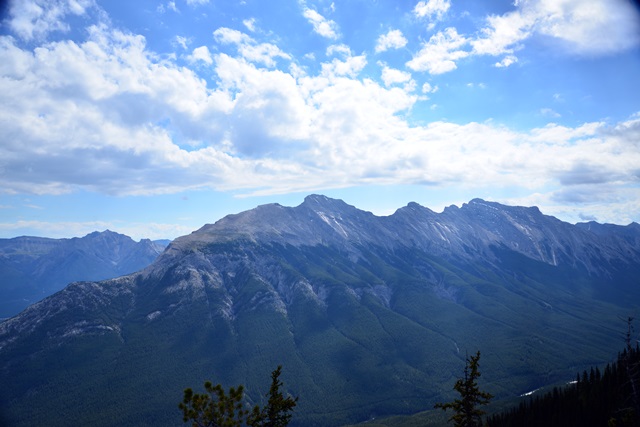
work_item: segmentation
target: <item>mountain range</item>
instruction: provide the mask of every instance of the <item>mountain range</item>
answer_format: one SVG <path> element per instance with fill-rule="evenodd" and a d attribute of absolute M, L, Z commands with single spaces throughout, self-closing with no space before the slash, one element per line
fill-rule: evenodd
<path fill-rule="evenodd" d="M 481 350 L 482 387 L 500 399 L 515 396 L 548 384 L 572 380 L 579 369 L 613 360 L 621 345 L 625 324 L 619 319 L 637 310 L 640 299 L 640 226 L 587 223 L 573 225 L 543 214 L 536 207 L 516 207 L 475 199 L 459 207 L 451 206 L 438 214 L 413 202 L 389 216 L 377 216 L 334 199 L 312 194 L 297 208 L 272 204 L 227 217 L 171 242 L 159 257 L 143 270 L 110 280 L 76 282 L 0 324 L 0 410 L 5 424 L 18 426 L 82 424 L 96 426 L 180 425 L 178 406 L 184 387 L 198 388 L 206 379 L 228 387 L 244 383 L 249 404 L 262 403 L 272 369 L 283 364 L 282 378 L 288 392 L 300 398 L 292 424 L 329 426 L 360 422 L 387 415 L 408 414 L 432 408 L 434 403 L 452 397 L 452 386 L 464 366 L 466 355 Z"/>
<path fill-rule="evenodd" d="M 149 265 L 164 249 L 168 243 L 163 241 L 152 242 L 146 238 L 137 243 L 127 236 L 107 230 L 103 232 L 93 232 L 81 238 L 59 239 L 26 236 L 9 239 L 0 239 L 0 276 L 2 280 L 0 284 L 0 319 L 15 315 L 31 304 L 58 291 L 71 282 L 81 280 L 102 280 L 116 277 L 135 272 Z"/>

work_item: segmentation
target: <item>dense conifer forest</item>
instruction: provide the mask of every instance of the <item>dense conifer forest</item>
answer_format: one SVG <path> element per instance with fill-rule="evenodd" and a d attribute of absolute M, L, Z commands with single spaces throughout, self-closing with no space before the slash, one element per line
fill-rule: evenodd
<path fill-rule="evenodd" d="M 619 354 L 616 362 L 607 365 L 602 372 L 598 367 L 577 375 L 576 381 L 566 387 L 560 388 L 556 387 L 550 392 L 521 403 L 517 408 L 490 417 L 486 423 L 489 427 L 578 426 L 584 427 L 597 426 L 622 427 L 640 427 L 640 348 L 628 345 L 623 352 Z"/>

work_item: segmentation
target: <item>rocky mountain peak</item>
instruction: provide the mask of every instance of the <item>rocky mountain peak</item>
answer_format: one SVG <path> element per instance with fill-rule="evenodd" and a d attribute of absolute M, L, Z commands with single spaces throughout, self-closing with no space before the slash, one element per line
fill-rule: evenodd
<path fill-rule="evenodd" d="M 6 317 L 15 314 L 29 303 L 34 302 L 61 289 L 71 282 L 81 280 L 101 280 L 135 272 L 149 265 L 162 251 L 164 247 L 147 239 L 137 243 L 128 236 L 111 231 L 107 230 L 100 232 L 96 231 L 81 237 L 58 239 L 35 237 L 21 237 L 10 239 L 0 239 L 0 276 L 3 280 L 0 284 L 0 317 Z"/>
<path fill-rule="evenodd" d="M 313 194 L 305 197 L 304 202 L 298 207 L 302 207 L 314 210 L 319 209 L 324 211 L 333 212 L 340 212 L 342 213 L 352 211 L 357 211 L 358 209 L 353 206 L 349 205 L 343 201 L 339 199 L 334 199 L 323 195 Z"/>
<path fill-rule="evenodd" d="M 580 262 L 590 271 L 597 271 L 599 262 L 592 260 L 616 258 L 624 246 L 637 241 L 629 237 L 628 228 L 618 226 L 600 227 L 600 239 L 596 242 L 586 234 L 585 227 L 577 227 L 541 213 L 537 207 L 509 206 L 476 198 L 458 208 L 452 205 L 439 214 L 413 201 L 389 217 L 379 217 L 336 199 L 315 194 L 306 197 L 303 203 L 295 207 L 287 207 L 276 204 L 263 205 L 241 213 L 226 216 L 215 223 L 207 225 L 190 235 L 179 238 L 172 245 L 172 255 L 179 255 L 185 249 L 216 243 L 244 240 L 256 244 L 278 244 L 298 247 L 323 245 L 337 247 L 358 258 L 361 246 L 374 246 L 388 248 L 418 248 L 448 257 L 461 258 L 482 256 L 492 260 L 494 247 L 505 247 L 536 260 L 553 265 Z"/>

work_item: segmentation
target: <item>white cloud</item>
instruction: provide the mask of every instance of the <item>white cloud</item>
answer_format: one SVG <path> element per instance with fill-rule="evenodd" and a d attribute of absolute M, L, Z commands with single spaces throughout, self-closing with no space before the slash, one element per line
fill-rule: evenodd
<path fill-rule="evenodd" d="M 220 28 L 214 33 L 217 43 L 237 46 L 237 53 L 216 53 L 203 46 L 192 51 L 192 57 L 210 63 L 211 84 L 189 69 L 149 51 L 143 36 L 120 32 L 104 26 L 93 26 L 84 42 L 63 41 L 46 43 L 27 50 L 11 37 L 0 37 L 0 156 L 4 173 L 0 174 L 0 188 L 5 192 L 56 194 L 81 189 L 111 194 L 153 194 L 207 188 L 257 194 L 270 194 L 372 184 L 459 186 L 473 189 L 507 185 L 547 194 L 554 192 L 556 199 L 580 200 L 579 183 L 612 187 L 611 192 L 629 201 L 620 188 L 637 186 L 640 158 L 637 143 L 640 132 L 640 114 L 613 125 L 595 122 L 572 127 L 552 124 L 523 133 L 491 122 L 461 124 L 438 120 L 425 125 L 412 124 L 404 117 L 420 98 L 409 90 L 413 84 L 410 73 L 382 65 L 384 85 L 361 75 L 368 61 L 365 55 L 355 56 L 342 44 L 326 50 L 332 56 L 316 74 L 292 66 L 289 72 L 269 66 L 276 58 L 286 58 L 276 45 L 261 43 L 238 31 Z M 409 64 L 412 70 L 437 74 L 456 68 L 456 62 L 468 55 L 469 40 L 450 28 L 433 36 Z M 438 87 L 423 83 L 422 94 L 433 93 Z"/>
<path fill-rule="evenodd" d="M 449 0 L 429 0 L 427 1 L 421 1 L 416 4 L 413 11 L 415 15 L 420 18 L 426 17 L 430 18 L 434 17 L 438 20 L 442 19 L 443 15 L 449 10 L 450 6 Z"/>
<path fill-rule="evenodd" d="M 213 63 L 213 60 L 210 52 L 207 46 L 201 46 L 194 49 L 192 53 L 189 57 L 190 62 L 194 62 L 201 61 L 209 65 Z"/>
<path fill-rule="evenodd" d="M 244 58 L 252 62 L 261 63 L 269 67 L 274 67 L 276 64 L 276 58 L 291 59 L 289 55 L 283 52 L 275 45 L 267 43 L 263 43 L 255 45 L 245 45 L 240 47 L 240 52 Z"/>
<path fill-rule="evenodd" d="M 209 0 L 186 0 L 186 3 L 190 6 L 197 6 L 204 5 L 209 3 Z"/>
<path fill-rule="evenodd" d="M 385 65 L 383 65 L 381 77 L 384 83 L 387 87 L 391 86 L 395 84 L 404 83 L 409 83 L 411 80 L 411 73 L 391 68 Z"/>
<path fill-rule="evenodd" d="M 422 87 L 422 92 L 425 93 L 435 93 L 439 90 L 438 86 L 433 87 L 430 83 L 426 82 L 425 82 Z"/>
<path fill-rule="evenodd" d="M 2 65 L 0 139 L 9 142 L 0 149 L 7 173 L 0 178 L 4 190 L 54 194 L 80 187 L 109 193 L 138 194 L 179 191 L 190 188 L 209 187 L 264 193 L 301 191 L 345 185 L 425 183 L 478 187 L 505 183 L 526 188 L 540 188 L 560 180 L 571 186 L 574 177 L 590 175 L 602 164 L 617 171 L 616 181 L 634 182 L 640 157 L 634 145 L 640 118 L 633 118 L 614 127 L 592 122 L 574 128 L 551 125 L 524 133 L 491 124 L 434 122 L 424 126 L 410 126 L 398 113 L 409 110 L 418 99 L 394 84 L 406 82 L 411 76 L 387 67 L 387 88 L 371 80 L 354 78 L 367 60 L 358 56 L 327 63 L 321 75 L 292 75 L 279 70 L 261 69 L 241 58 L 218 53 L 212 60 L 220 86 L 213 90 L 190 71 L 167 63 L 154 62 L 145 51 L 144 38 L 95 29 L 93 39 L 83 44 L 55 43 L 30 54 L 3 37 L 2 56 L 13 59 Z M 185 151 L 174 138 L 191 138 L 199 134 L 201 145 Z M 435 86 L 423 85 L 424 93 L 435 92 Z M 92 164 L 90 169 L 76 167 L 80 164 Z M 168 119 L 168 128 L 156 124 Z"/>
<path fill-rule="evenodd" d="M 531 4 L 525 3 L 523 8 L 536 17 L 536 25 L 539 32 L 565 42 L 568 49 L 576 53 L 585 54 L 604 54 L 628 49 L 640 43 L 640 33 L 637 28 L 640 23 L 640 16 L 631 2 L 620 0 L 594 0 L 587 2 L 576 0 L 562 0 L 558 1 L 543 0 Z"/>
<path fill-rule="evenodd" d="M 516 2 L 517 9 L 499 16 L 493 15 L 486 18 L 486 25 L 481 31 L 481 36 L 471 41 L 474 54 L 495 56 L 509 54 L 496 66 L 504 66 L 512 64 L 516 58 L 513 53 L 522 47 L 524 42 L 534 36 L 552 37 L 562 45 L 567 51 L 578 54 L 604 54 L 618 52 L 640 44 L 640 33 L 638 29 L 640 22 L 640 16 L 630 3 L 620 0 L 595 0 L 587 2 L 580 0 L 531 0 Z"/>
<path fill-rule="evenodd" d="M 275 45 L 268 43 L 258 43 L 251 37 L 239 31 L 222 27 L 214 31 L 214 37 L 219 43 L 226 44 L 237 44 L 239 52 L 245 59 L 252 62 L 261 63 L 269 67 L 275 67 L 277 58 L 292 59 L 289 55 L 283 52 Z"/>
<path fill-rule="evenodd" d="M 208 91 L 204 82 L 187 69 L 152 60 L 145 51 L 144 39 L 95 27 L 91 31 L 91 39 L 80 45 L 70 42 L 50 43 L 31 52 L 18 49 L 10 38 L 2 37 L 0 45 L 3 57 L 13 58 L 1 67 L 0 138 L 5 139 L 11 134 L 14 141 L 0 148 L 6 174 L 0 180 L 5 191 L 21 191 L 38 194 L 67 192 L 82 187 L 108 193 L 124 193 L 131 194 L 175 191 L 187 183 L 186 175 L 203 175 L 195 170 L 181 177 L 171 178 L 156 174 L 164 168 L 166 172 L 189 161 L 189 154 L 173 143 L 169 132 L 154 123 L 166 121 L 180 131 L 179 135 L 187 141 L 205 133 L 215 138 L 215 124 L 207 120 L 230 106 L 229 97 L 222 91 Z M 92 164 L 91 168 L 79 168 L 79 164 Z M 14 150 L 21 144 L 27 144 L 21 151 Z M 133 169 L 125 173 L 123 167 Z"/>
<path fill-rule="evenodd" d="M 518 48 L 517 44 L 529 37 L 531 35 L 533 23 L 528 15 L 524 15 L 519 11 L 514 11 L 501 16 L 489 16 L 487 19 L 487 26 L 481 30 L 482 36 L 470 42 L 473 48 L 474 54 L 485 55 L 491 55 L 495 56 L 507 53 L 513 53 L 514 49 Z"/>
<path fill-rule="evenodd" d="M 339 38 L 339 34 L 338 25 L 333 21 L 327 19 L 314 10 L 306 7 L 303 11 L 303 15 L 313 26 L 315 32 L 323 37 L 335 40 Z"/>
<path fill-rule="evenodd" d="M 468 37 L 458 34 L 456 29 L 451 27 L 431 37 L 406 65 L 415 71 L 426 71 L 432 74 L 441 74 L 457 69 L 456 61 L 465 57 L 479 55 L 504 56 L 493 66 L 505 69 L 519 61 L 516 52 L 524 48 L 525 43 L 533 37 L 551 37 L 557 41 L 556 45 L 571 53 L 598 55 L 616 52 L 640 45 L 640 15 L 630 4 L 621 0 L 595 0 L 588 2 L 581 0 L 529 0 L 514 3 L 515 9 L 502 15 L 491 15 L 486 18 L 485 25 L 476 35 Z M 448 10 L 448 3 L 440 1 L 420 1 L 413 12 L 418 16 L 439 16 Z"/>
<path fill-rule="evenodd" d="M 505 68 L 510 66 L 518 62 L 518 58 L 512 55 L 508 55 L 505 57 L 500 61 L 494 64 L 495 67 L 500 68 Z"/>
<path fill-rule="evenodd" d="M 392 49 L 398 49 L 404 47 L 408 42 L 400 30 L 392 30 L 380 36 L 379 37 L 376 44 L 375 51 L 377 53 L 383 52 Z"/>
<path fill-rule="evenodd" d="M 413 59 L 405 64 L 414 71 L 426 71 L 432 74 L 442 74 L 453 70 L 457 68 L 456 61 L 468 56 L 470 52 L 460 49 L 469 42 L 464 36 L 458 34 L 455 28 L 450 27 L 442 32 L 439 32 L 431 37 L 428 42 L 424 43 L 420 51 L 414 55 Z"/>
<path fill-rule="evenodd" d="M 327 48 L 326 53 L 327 56 L 332 56 L 338 54 L 338 55 L 342 55 L 344 57 L 350 57 L 352 54 L 350 47 L 344 44 L 339 44 L 341 45 L 332 45 Z"/>
<path fill-rule="evenodd" d="M 69 14 L 76 15 L 84 15 L 88 9 L 95 6 L 94 0 L 22 0 L 9 2 L 9 26 L 14 33 L 24 40 L 43 39 L 50 33 L 55 31 L 68 32 L 70 28 L 64 18 Z"/>
<path fill-rule="evenodd" d="M 245 44 L 254 42 L 252 38 L 244 33 L 240 32 L 240 31 L 224 27 L 216 29 L 213 33 L 214 38 L 217 42 L 225 44 Z"/>
<path fill-rule="evenodd" d="M 254 32 L 256 31 L 256 19 L 254 18 L 249 18 L 251 19 L 247 19 L 243 20 L 243 24 L 249 31 Z"/>
<path fill-rule="evenodd" d="M 362 71 L 367 64 L 366 55 L 353 56 L 350 48 L 347 45 L 342 44 L 338 45 L 332 45 L 327 48 L 326 53 L 327 56 L 340 56 L 345 60 L 341 60 L 335 57 L 331 62 L 326 62 L 321 64 L 321 75 L 330 79 L 334 79 L 337 77 L 346 76 L 354 78 Z"/>
<path fill-rule="evenodd" d="M 322 75 L 326 77 L 346 76 L 354 78 L 360 73 L 367 63 L 366 56 L 363 55 L 359 56 L 351 56 L 342 61 L 338 59 L 334 59 L 329 63 L 321 63 Z"/>
<path fill-rule="evenodd" d="M 189 44 L 191 40 L 189 38 L 177 35 L 174 39 L 174 45 L 177 45 L 181 47 L 186 50 L 188 45 Z"/>

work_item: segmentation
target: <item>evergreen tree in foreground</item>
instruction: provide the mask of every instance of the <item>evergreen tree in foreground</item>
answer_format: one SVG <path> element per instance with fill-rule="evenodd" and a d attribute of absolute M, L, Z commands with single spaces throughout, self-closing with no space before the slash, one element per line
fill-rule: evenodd
<path fill-rule="evenodd" d="M 211 382 L 207 381 L 204 386 L 207 393 L 199 394 L 194 394 L 191 388 L 185 389 L 183 401 L 179 404 L 179 408 L 183 411 L 183 420 L 185 423 L 191 421 L 192 427 L 237 427 L 241 426 L 245 416 L 250 412 L 243 408 L 243 401 L 244 388 L 241 384 L 238 388 L 230 388 L 228 396 L 220 384 L 213 386 Z"/>
<path fill-rule="evenodd" d="M 256 405 L 248 421 L 248 425 L 255 427 L 283 427 L 288 425 L 292 416 L 292 412 L 297 403 L 298 397 L 294 398 L 289 396 L 285 398 L 280 390 L 283 384 L 279 379 L 281 372 L 281 366 L 278 366 L 276 370 L 271 373 L 272 382 L 268 395 L 267 393 L 268 400 L 267 405 L 260 410 Z"/>
<path fill-rule="evenodd" d="M 241 427 L 245 421 L 248 427 L 284 427 L 288 425 L 292 416 L 291 412 L 296 405 L 298 398 L 284 397 L 280 389 L 283 384 L 279 379 L 282 367 L 278 366 L 272 373 L 272 382 L 268 395 L 268 401 L 266 406 L 262 408 L 256 405 L 251 412 L 245 409 L 243 401 L 244 387 L 241 385 L 236 388 L 230 388 L 228 396 L 220 384 L 213 386 L 209 380 L 204 385 L 206 393 L 200 394 L 194 394 L 191 388 L 184 389 L 183 401 L 179 404 L 179 408 L 183 413 L 183 419 L 184 423 L 191 422 L 191 427 Z"/>
<path fill-rule="evenodd" d="M 494 397 L 489 393 L 481 391 L 477 384 L 477 380 L 480 375 L 479 366 L 480 352 L 478 351 L 475 356 L 467 357 L 464 372 L 464 377 L 457 380 L 453 388 L 460 394 L 460 399 L 456 399 L 452 402 L 448 403 L 437 403 L 434 408 L 440 408 L 444 410 L 452 409 L 454 413 L 448 420 L 454 422 L 455 427 L 480 427 L 482 424 L 481 417 L 486 413 L 479 409 L 479 406 L 488 404 L 490 399 Z"/>

